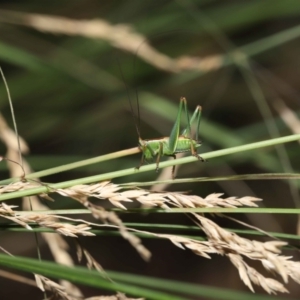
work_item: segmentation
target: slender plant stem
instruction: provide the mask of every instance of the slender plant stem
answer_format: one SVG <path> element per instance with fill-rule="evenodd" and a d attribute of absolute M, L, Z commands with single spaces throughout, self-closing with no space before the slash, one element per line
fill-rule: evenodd
<path fill-rule="evenodd" d="M 87 184 L 101 181 L 110 180 L 114 178 L 130 175 L 137 172 L 144 172 L 156 169 L 156 164 L 151 164 L 149 165 L 143 166 L 138 170 L 131 168 L 88 177 L 72 180 L 64 182 L 44 185 L 42 185 L 39 187 L 20 191 L 3 194 L 0 197 L 0 201 L 21 197 L 44 193 L 48 193 L 52 190 L 61 189 L 80 184 Z M 211 152 L 202 154 L 201 155 L 204 159 L 208 159 L 245 151 L 271 146 L 278 144 L 296 141 L 300 139 L 300 134 L 297 134 L 269 140 L 254 143 Z M 170 160 L 165 162 L 160 163 L 160 167 L 163 168 L 186 163 L 197 161 L 198 160 L 194 156 L 186 157 L 174 160 Z M 34 177 L 32 173 L 30 178 Z"/>

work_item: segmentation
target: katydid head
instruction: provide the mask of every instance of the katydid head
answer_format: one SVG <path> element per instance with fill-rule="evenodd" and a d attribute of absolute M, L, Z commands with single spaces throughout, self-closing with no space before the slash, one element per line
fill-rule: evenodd
<path fill-rule="evenodd" d="M 146 147 L 146 141 L 142 139 L 140 138 L 142 137 L 139 137 L 138 144 L 138 148 L 139 148 L 142 153 Z"/>
<path fill-rule="evenodd" d="M 157 142 L 156 144 L 155 140 L 144 140 L 140 138 L 139 137 L 138 149 L 143 153 L 142 158 L 149 162 L 153 160 L 153 159 L 157 154 L 158 149 L 157 146 Z"/>
<path fill-rule="evenodd" d="M 145 159 L 148 160 L 150 158 L 152 158 L 152 155 L 149 156 L 149 150 L 147 146 L 147 141 L 142 139 L 140 136 L 138 142 L 138 147 L 141 152 L 142 152 Z"/>

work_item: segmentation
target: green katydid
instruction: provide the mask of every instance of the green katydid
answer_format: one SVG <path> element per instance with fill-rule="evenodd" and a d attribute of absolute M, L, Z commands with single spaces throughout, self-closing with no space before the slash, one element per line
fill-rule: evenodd
<path fill-rule="evenodd" d="M 176 153 L 189 152 L 203 162 L 205 160 L 197 154 L 197 148 L 201 146 L 201 143 L 198 138 L 199 128 L 201 117 L 201 113 L 202 109 L 201 106 L 197 106 L 190 120 L 189 116 L 186 98 L 182 97 L 181 96 L 180 101 L 179 108 L 176 120 L 169 137 L 164 137 L 157 139 L 153 139 L 143 140 L 140 135 L 139 130 L 137 126 L 137 130 L 139 137 L 139 144 L 138 146 L 142 154 L 140 165 L 135 169 L 139 169 L 143 165 L 145 160 L 147 161 L 152 159 L 156 156 L 156 171 L 160 170 L 159 169 L 159 164 L 161 156 L 170 156 L 176 159 Z M 187 126 L 180 135 L 179 133 L 180 127 L 182 110 L 184 110 L 186 116 L 187 122 Z M 196 138 L 194 139 L 191 138 L 191 126 L 196 119 L 197 124 L 196 131 Z M 173 166 L 172 171 L 172 176 L 174 179 L 175 170 L 175 166 Z"/>

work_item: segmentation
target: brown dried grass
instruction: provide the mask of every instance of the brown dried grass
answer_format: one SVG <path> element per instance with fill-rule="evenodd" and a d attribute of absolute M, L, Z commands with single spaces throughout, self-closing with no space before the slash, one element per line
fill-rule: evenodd
<path fill-rule="evenodd" d="M 257 207 L 257 203 L 262 199 L 251 197 L 234 197 L 222 198 L 222 194 L 211 194 L 203 198 L 199 196 L 173 192 L 157 193 L 141 189 L 124 190 L 119 186 L 109 182 L 104 182 L 90 185 L 78 185 L 70 188 L 54 190 L 53 192 L 76 200 L 90 210 L 94 217 L 103 221 L 105 226 L 118 228 L 122 236 L 129 241 L 132 245 L 145 260 L 149 259 L 151 254 L 142 244 L 140 239 L 132 233 L 137 232 L 169 240 L 178 247 L 188 249 L 197 255 L 210 259 L 212 254 L 217 254 L 227 257 L 238 270 L 241 280 L 254 292 L 253 284 L 260 286 L 269 293 L 288 292 L 284 285 L 290 278 L 300 284 L 300 262 L 292 261 L 290 257 L 282 255 L 282 249 L 287 243 L 277 240 L 262 242 L 247 239 L 222 228 L 205 216 L 195 213 L 190 213 L 196 223 L 206 236 L 206 242 L 174 235 L 156 233 L 127 228 L 125 226 L 115 212 L 105 210 L 103 207 L 108 202 L 119 209 L 126 210 L 125 203 L 136 202 L 146 208 L 161 208 L 169 210 L 173 207 L 186 208 L 213 207 L 224 207 L 237 208 L 243 206 Z M 94 235 L 89 231 L 95 224 L 80 220 L 68 219 L 80 224 L 74 225 L 57 222 L 60 216 L 51 217 L 43 214 L 22 215 L 13 211 L 13 207 L 3 203 L 0 207 L 0 215 L 10 220 L 28 228 L 32 222 L 44 227 L 50 228 L 65 236 Z M 266 271 L 280 275 L 284 284 L 275 279 L 264 276 L 248 264 L 250 260 L 260 261 Z M 19 190 L 22 184 L 24 189 L 29 188 L 26 183 L 16 183 L 10 185 L 9 189 L 0 187 L 0 191 L 10 192 L 16 189 Z M 83 252 L 90 266 L 103 271 L 101 267 L 88 253 Z M 92 197 L 103 201 L 103 206 L 92 204 L 88 199 Z"/>

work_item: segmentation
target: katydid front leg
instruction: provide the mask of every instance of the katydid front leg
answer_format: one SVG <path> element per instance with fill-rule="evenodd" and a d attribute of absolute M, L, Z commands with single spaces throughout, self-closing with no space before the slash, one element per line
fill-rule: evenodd
<path fill-rule="evenodd" d="M 135 167 L 136 170 L 139 170 L 140 168 L 144 163 L 144 154 L 142 154 L 141 160 L 139 166 Z"/>

